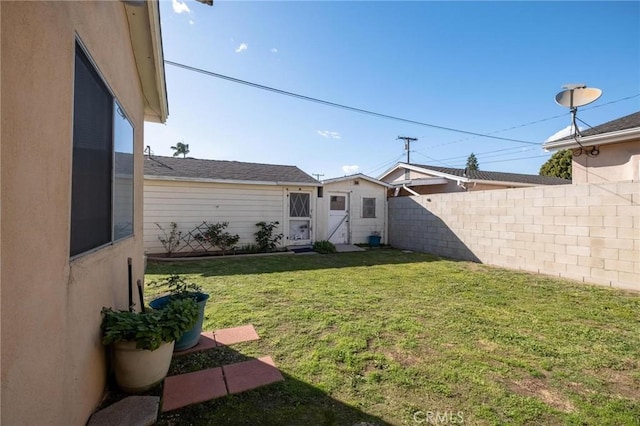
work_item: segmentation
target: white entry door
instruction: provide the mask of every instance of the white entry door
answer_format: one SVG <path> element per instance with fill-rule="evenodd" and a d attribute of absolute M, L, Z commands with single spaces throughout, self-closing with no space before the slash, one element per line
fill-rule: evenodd
<path fill-rule="evenodd" d="M 349 244 L 349 223 L 348 200 L 347 194 L 329 194 L 329 206 L 328 229 L 328 234 L 327 239 L 334 244 Z"/>

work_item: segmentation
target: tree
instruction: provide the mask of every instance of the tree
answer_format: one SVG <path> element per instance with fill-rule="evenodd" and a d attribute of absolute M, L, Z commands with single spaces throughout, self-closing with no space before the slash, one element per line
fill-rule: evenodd
<path fill-rule="evenodd" d="M 178 142 L 175 146 L 171 146 L 170 148 L 175 151 L 173 155 L 175 157 L 180 156 L 178 155 L 182 154 L 184 159 L 189 152 L 190 152 L 189 148 L 189 144 L 185 144 L 182 142 Z"/>
<path fill-rule="evenodd" d="M 557 177 L 567 179 L 572 179 L 572 150 L 562 150 L 554 153 L 540 168 L 539 175 L 544 176 Z"/>
<path fill-rule="evenodd" d="M 479 170 L 479 166 L 478 161 L 474 153 L 471 153 L 467 159 L 466 168 L 468 171 Z"/>

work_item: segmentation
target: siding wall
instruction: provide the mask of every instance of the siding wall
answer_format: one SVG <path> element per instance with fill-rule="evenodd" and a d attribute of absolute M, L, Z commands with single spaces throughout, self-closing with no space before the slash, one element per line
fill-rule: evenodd
<path fill-rule="evenodd" d="M 614 287 L 640 290 L 640 181 L 614 183 L 549 186 L 451 194 L 434 194 L 426 196 L 393 198 L 389 200 L 389 227 L 390 243 L 396 247 L 432 253 L 447 257 L 477 261 L 488 264 L 558 276 Z"/>
<path fill-rule="evenodd" d="M 328 221 L 330 193 L 335 192 L 349 194 L 349 205 L 350 219 L 349 228 L 350 244 L 368 243 L 368 237 L 374 231 L 379 232 L 382 237 L 382 242 L 387 243 L 387 216 L 386 187 L 368 181 L 364 179 L 358 179 L 359 185 L 355 184 L 355 179 L 328 183 L 324 185 L 324 196 L 318 199 L 318 231 L 316 235 L 318 240 L 325 240 L 329 237 Z M 362 218 L 362 198 L 376 198 L 376 218 Z"/>
<path fill-rule="evenodd" d="M 167 231 L 171 222 L 177 222 L 179 231 L 187 232 L 204 221 L 209 223 L 230 222 L 227 231 L 240 236 L 239 246 L 249 243 L 255 243 L 256 223 L 262 221 L 280 221 L 278 232 L 285 234 L 285 238 L 281 241 L 282 245 L 287 245 L 288 223 L 288 204 L 287 191 L 311 191 L 311 209 L 315 206 L 316 189 L 311 187 L 288 187 L 272 185 L 222 184 L 216 183 L 169 181 L 150 179 L 145 179 L 144 192 L 144 245 L 146 253 L 163 253 L 164 249 L 158 238 L 162 233 L 155 224 L 159 224 Z"/>

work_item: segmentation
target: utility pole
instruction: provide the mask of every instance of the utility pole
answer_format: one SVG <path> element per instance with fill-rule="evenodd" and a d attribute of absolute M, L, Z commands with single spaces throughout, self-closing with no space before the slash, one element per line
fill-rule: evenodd
<path fill-rule="evenodd" d="M 324 176 L 324 174 L 312 174 L 312 176 L 316 177 L 317 181 L 320 181 L 320 177 Z"/>
<path fill-rule="evenodd" d="M 398 136 L 397 140 L 404 140 L 405 142 L 405 149 L 407 152 L 407 163 L 410 164 L 410 143 L 418 140 L 417 138 L 409 137 L 404 137 Z"/>

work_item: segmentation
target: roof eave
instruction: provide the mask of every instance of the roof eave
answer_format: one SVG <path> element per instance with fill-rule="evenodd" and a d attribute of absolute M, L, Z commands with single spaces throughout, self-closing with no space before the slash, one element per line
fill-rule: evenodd
<path fill-rule="evenodd" d="M 584 137 L 578 137 L 579 144 L 573 139 L 554 141 L 546 143 L 542 145 L 543 149 L 550 151 L 579 148 L 581 144 L 583 146 L 604 145 L 625 142 L 636 139 L 640 139 L 640 127 L 639 127 L 619 131 L 606 133 Z"/>
<path fill-rule="evenodd" d="M 145 121 L 164 123 L 168 116 L 168 105 L 161 31 L 159 4 L 157 0 L 148 0 L 142 5 L 124 4 L 127 16 L 133 51 L 144 98 L 144 117 Z"/>
<path fill-rule="evenodd" d="M 269 185 L 276 186 L 296 186 L 319 187 L 323 185 L 319 182 L 302 182 L 280 181 L 261 181 L 243 180 L 221 179 L 198 178 L 188 177 L 163 176 L 159 175 L 151 175 L 145 174 L 143 179 L 155 180 L 159 180 L 179 182 L 191 182 L 210 183 L 233 184 Z"/>
<path fill-rule="evenodd" d="M 321 184 L 326 184 L 356 179 L 362 179 L 372 183 L 387 187 L 392 189 L 393 185 L 374 178 L 368 176 L 361 173 L 358 174 L 350 175 L 342 177 L 335 178 L 323 180 Z"/>

